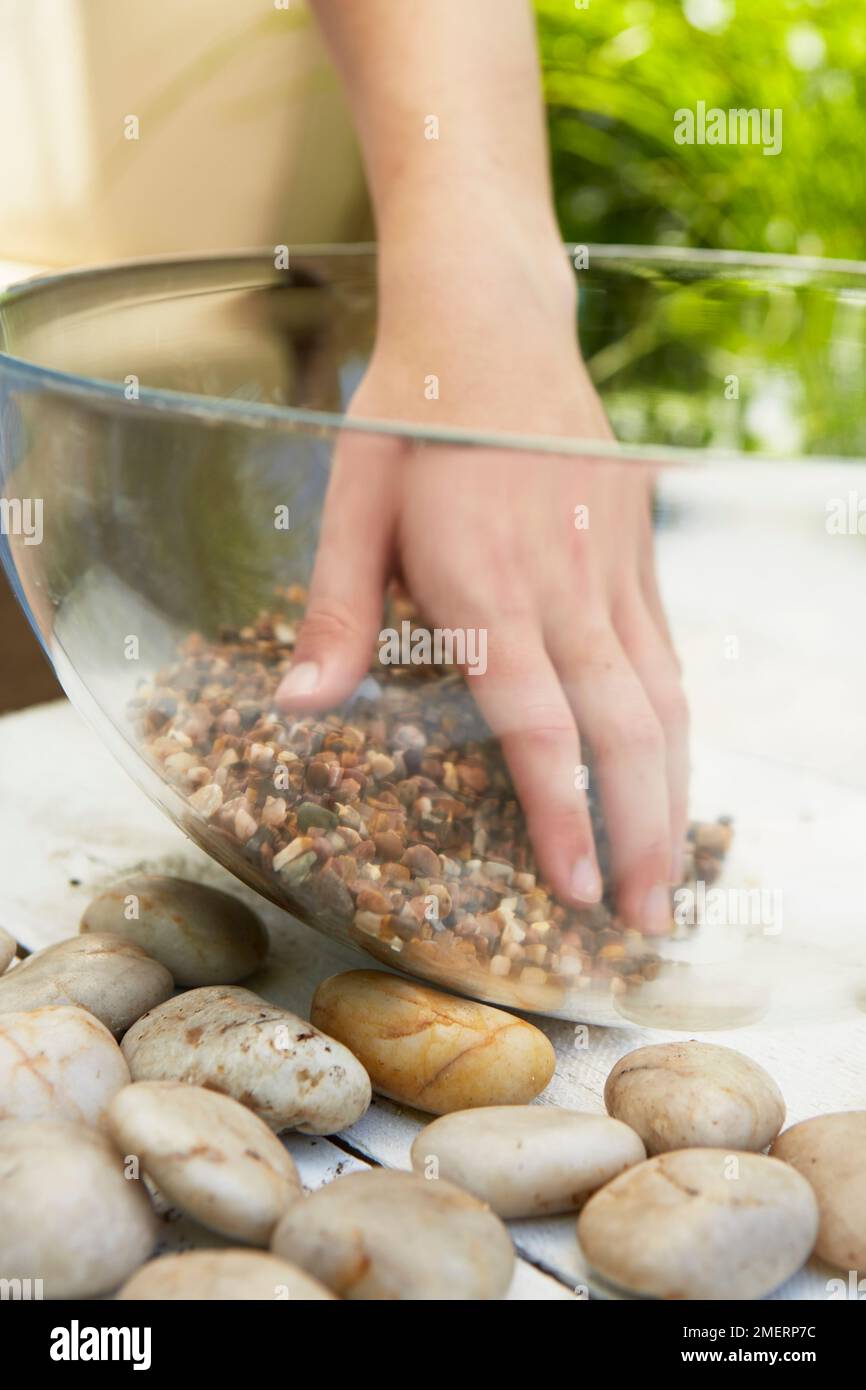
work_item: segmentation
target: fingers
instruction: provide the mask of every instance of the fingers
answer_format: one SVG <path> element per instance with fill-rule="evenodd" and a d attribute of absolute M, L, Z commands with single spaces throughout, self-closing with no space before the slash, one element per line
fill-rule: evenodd
<path fill-rule="evenodd" d="M 689 738 L 689 713 L 675 656 L 640 595 L 636 593 L 622 605 L 616 616 L 616 626 L 624 649 L 641 681 L 662 728 L 665 744 L 672 856 L 670 874 L 673 884 L 682 880 L 685 838 L 688 820 Z"/>
<path fill-rule="evenodd" d="M 526 820 L 539 868 L 560 898 L 567 902 L 589 904 L 600 900 L 602 889 L 587 801 L 580 776 L 581 750 L 574 718 L 554 669 L 542 645 L 539 632 L 530 628 L 504 638 L 491 629 L 488 645 L 487 672 L 467 681 L 493 733 L 499 737 Z"/>
<path fill-rule="evenodd" d="M 642 597 L 659 636 L 667 648 L 675 669 L 679 673 L 680 663 L 673 641 L 658 585 L 653 556 L 652 539 L 651 534 L 644 548 L 640 563 L 640 582 Z"/>
<path fill-rule="evenodd" d="M 614 631 L 606 623 L 575 636 L 573 621 L 557 623 L 548 640 L 553 662 L 593 754 L 594 770 L 609 832 L 617 908 L 627 923 L 650 935 L 670 930 L 670 889 L 671 847 L 665 740 L 660 722 Z"/>
<path fill-rule="evenodd" d="M 280 708 L 306 712 L 336 705 L 349 698 L 368 670 L 382 620 L 383 599 L 391 558 L 391 544 L 396 506 L 395 440 L 345 432 L 337 445 L 324 511 L 306 612 L 297 640 L 291 667 L 277 690 L 276 701 Z"/>

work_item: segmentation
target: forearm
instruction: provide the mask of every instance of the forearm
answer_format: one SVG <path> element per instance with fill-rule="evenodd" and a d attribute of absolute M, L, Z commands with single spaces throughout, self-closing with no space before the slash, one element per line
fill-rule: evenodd
<path fill-rule="evenodd" d="M 342 76 L 360 137 L 375 208 L 381 251 L 387 265 L 400 264 L 407 255 L 436 264 L 508 256 L 512 252 L 534 257 L 539 266 L 563 260 L 552 204 L 536 42 L 529 0 L 354 0 L 311 0 Z"/>

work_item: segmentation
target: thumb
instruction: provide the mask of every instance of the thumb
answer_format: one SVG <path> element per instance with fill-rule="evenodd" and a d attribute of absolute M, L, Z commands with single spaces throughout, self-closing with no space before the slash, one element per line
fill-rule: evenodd
<path fill-rule="evenodd" d="M 346 433 L 338 443 L 324 507 L 319 541 L 306 610 L 295 647 L 292 665 L 276 691 L 276 704 L 281 709 L 307 712 L 339 705 L 351 695 L 368 671 L 382 621 L 384 594 L 391 562 L 397 486 L 396 456 L 399 440 Z"/>

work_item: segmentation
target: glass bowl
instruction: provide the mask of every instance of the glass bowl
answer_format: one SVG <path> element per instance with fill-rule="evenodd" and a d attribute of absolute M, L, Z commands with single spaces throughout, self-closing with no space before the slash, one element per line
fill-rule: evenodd
<path fill-rule="evenodd" d="M 390 967 L 481 999 L 580 1021 L 699 1029 L 736 1026 L 766 1015 L 781 1020 L 837 1019 L 862 1007 L 866 958 L 862 852 L 866 806 L 866 665 L 861 596 L 866 589 L 866 448 L 866 265 L 787 258 L 599 247 L 577 250 L 581 346 L 617 436 L 617 445 L 345 419 L 344 409 L 373 349 L 376 257 L 370 247 L 293 252 L 289 271 L 264 254 L 144 262 L 35 280 L 0 296 L 0 544 L 7 573 L 68 694 L 138 783 L 193 839 L 241 879 L 308 924 L 356 945 Z M 659 579 L 692 715 L 691 825 L 685 881 L 673 892 L 671 933 L 650 939 L 618 919 L 609 886 L 599 908 L 579 912 L 553 899 L 540 876 L 500 750 L 454 664 L 387 663 L 373 650 L 369 674 L 344 707 L 301 718 L 277 712 L 272 698 L 302 617 L 334 447 L 341 438 L 457 452 L 468 469 L 481 451 L 520 451 L 532 468 L 570 468 L 578 458 L 652 482 Z M 404 593 L 393 593 L 385 628 L 422 625 Z M 606 828 L 589 784 L 601 865 L 609 871 Z"/>

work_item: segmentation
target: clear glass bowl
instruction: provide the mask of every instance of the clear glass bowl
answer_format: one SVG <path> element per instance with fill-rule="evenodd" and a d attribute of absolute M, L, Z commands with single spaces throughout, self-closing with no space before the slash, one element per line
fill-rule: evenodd
<path fill-rule="evenodd" d="M 368 247 L 293 253 L 290 272 L 261 255 L 135 264 L 32 281 L 0 296 L 0 449 L 3 564 L 70 697 L 145 791 L 217 860 L 286 910 L 401 970 L 476 997 L 571 1019 L 695 1029 L 741 1024 L 766 1014 L 783 1019 L 838 1018 L 861 1007 L 866 959 L 862 851 L 866 805 L 866 665 L 861 596 L 866 590 L 866 476 L 866 266 L 771 257 L 593 247 L 579 281 L 580 339 L 620 445 L 344 421 L 342 411 L 370 355 L 375 327 L 375 258 Z M 450 667 L 383 666 L 372 652 L 370 674 L 345 708 L 298 720 L 276 712 L 272 696 L 301 618 L 333 450 L 342 431 L 452 451 L 522 450 L 536 467 L 569 467 L 573 457 L 655 475 L 659 578 L 693 713 L 692 842 L 671 936 L 649 940 L 619 922 L 609 895 L 597 911 L 578 913 L 551 899 L 538 875 L 498 746 L 475 709 L 469 684 Z M 606 864 L 604 817 L 593 806 L 599 846 Z M 394 622 L 408 616 L 398 594 Z"/>

